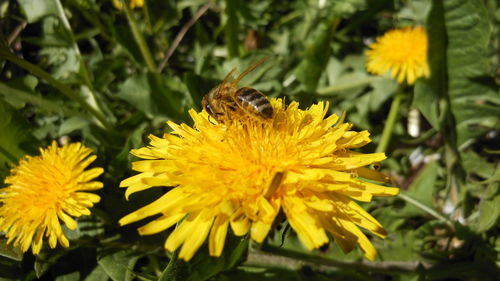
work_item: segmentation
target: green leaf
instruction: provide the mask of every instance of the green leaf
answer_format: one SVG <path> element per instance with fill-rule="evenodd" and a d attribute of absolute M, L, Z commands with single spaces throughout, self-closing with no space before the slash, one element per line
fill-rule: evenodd
<path fill-rule="evenodd" d="M 366 0 L 339 0 L 335 1 L 332 1 L 328 3 L 332 5 L 332 12 L 339 16 L 343 18 L 347 18 L 351 16 L 356 12 L 366 9 Z"/>
<path fill-rule="evenodd" d="M 416 104 L 429 121 L 437 130 L 441 130 L 444 136 L 445 148 L 445 162 L 447 170 L 447 187 L 450 188 L 454 180 L 459 185 L 463 182 L 464 174 L 459 161 L 456 124 L 458 112 L 453 112 L 452 108 L 453 100 L 450 76 L 450 38 L 449 30 L 450 28 L 448 12 L 454 12 L 453 8 L 444 5 L 455 1 L 446 1 L 434 0 L 430 11 L 428 17 L 427 29 L 429 33 L 429 61 L 431 76 L 429 80 L 423 80 L 422 89 L 422 95 L 434 95 L 439 98 L 429 97 L 420 98 L 420 102 Z M 430 109 L 425 109 L 425 101 Z"/>
<path fill-rule="evenodd" d="M 85 68 L 82 64 L 81 56 L 70 27 L 62 6 L 59 0 L 50 0 L 48 1 L 40 1 L 48 4 L 52 8 L 42 16 L 53 15 L 50 17 L 45 17 L 42 22 L 43 37 L 30 40 L 32 43 L 41 45 L 42 49 L 38 53 L 45 58 L 46 62 L 51 68 L 51 74 L 58 79 L 67 79 L 74 76 L 84 84 L 88 82 Z"/>
<path fill-rule="evenodd" d="M 297 78 L 305 87 L 305 91 L 312 93 L 316 91 L 319 79 L 328 62 L 328 58 L 330 55 L 330 43 L 333 36 L 334 27 L 336 26 L 337 18 L 331 13 L 328 18 L 324 19 L 318 24 L 313 33 L 307 40 L 305 47 L 304 54 L 300 63 L 293 72 Z"/>
<path fill-rule="evenodd" d="M 22 276 L 26 276 L 26 272 L 22 270 L 22 262 L 13 260 L 11 259 L 0 257 L 0 279 L 3 280 L 25 280 L 27 279 Z"/>
<path fill-rule="evenodd" d="M 46 47 L 41 50 L 39 54 L 47 58 L 47 62 L 52 68 L 52 75 L 57 79 L 67 79 L 74 76 L 74 74 L 80 72 L 80 64 L 78 56 L 73 49 L 65 47 Z"/>
<path fill-rule="evenodd" d="M 77 271 L 69 273 L 62 275 L 56 277 L 58 278 L 55 278 L 55 281 L 77 281 L 81 280 L 80 275 L 81 274 Z"/>
<path fill-rule="evenodd" d="M 370 111 L 374 112 L 378 110 L 387 99 L 393 95 L 398 89 L 398 85 L 396 81 L 385 77 L 380 78 L 375 80 L 371 83 L 373 90 L 367 94 L 371 95 L 370 96 Z"/>
<path fill-rule="evenodd" d="M 466 0 L 448 0 L 443 2 L 445 12 L 447 43 L 447 62 L 449 95 L 451 100 L 451 110 L 459 127 L 457 131 L 458 139 L 457 144 L 459 145 L 471 138 L 477 136 L 478 126 L 471 126 L 470 114 L 464 114 L 464 110 L 473 114 L 488 115 L 494 124 L 500 122 L 500 113 L 496 110 L 489 110 L 485 111 L 476 105 L 496 101 L 495 108 L 500 106 L 498 91 L 499 87 L 492 78 L 492 70 L 488 54 L 489 50 L 488 46 L 492 31 L 489 21 L 489 14 L 484 1 Z M 462 125 L 465 121 L 470 126 Z M 479 131 L 484 133 L 484 129 Z"/>
<path fill-rule="evenodd" d="M 211 257 L 205 252 L 199 252 L 188 265 L 189 265 L 189 278 L 186 280 L 193 281 L 202 281 L 210 278 L 221 272 L 234 268 L 237 264 L 241 262 L 248 249 L 248 237 L 236 237 L 228 235 L 222 255 L 219 257 Z"/>
<path fill-rule="evenodd" d="M 144 75 L 133 76 L 129 77 L 124 83 L 120 85 L 119 89 L 120 89 L 118 97 L 126 101 L 133 106 L 151 118 L 159 113 L 159 109 L 156 103 L 154 102 L 152 97 L 155 93 L 152 92 L 151 85 L 148 76 L 143 74 Z"/>
<path fill-rule="evenodd" d="M 472 96 L 482 95 L 487 89 L 471 79 L 483 76 L 490 71 L 490 67 L 487 48 L 491 33 L 491 29 L 488 20 L 489 17 L 488 12 L 483 1 L 467 0 L 449 0 L 443 2 L 445 11 L 446 29 L 448 41 L 447 58 L 447 63 L 450 95 L 454 99 L 462 97 L 466 99 Z"/>
<path fill-rule="evenodd" d="M 125 27 L 127 26 L 117 25 L 113 31 L 114 33 L 114 38 L 117 42 L 121 44 L 123 48 L 124 49 L 133 57 L 135 62 L 140 63 L 142 64 L 144 60 L 140 52 L 139 47 L 134 39 L 132 34 L 129 28 Z"/>
<path fill-rule="evenodd" d="M 110 166 L 112 169 L 107 170 L 109 174 L 117 178 L 124 178 L 129 173 L 127 172 L 130 167 L 130 161 L 131 159 L 130 150 L 138 148 L 143 145 L 142 138 L 144 134 L 147 124 L 148 123 L 145 122 L 135 125 L 135 129 L 130 134 L 127 138 L 124 144 L 119 153 L 116 154 L 116 158 L 111 161 Z M 139 113 L 140 117 L 144 118 L 144 115 Z"/>
<path fill-rule="evenodd" d="M 165 119 L 167 116 L 175 118 L 186 113 L 181 103 L 181 91 L 187 94 L 182 84 L 179 80 L 148 73 L 130 77 L 123 83 L 119 87 L 119 97 L 145 114 L 150 118 L 161 118 Z"/>
<path fill-rule="evenodd" d="M 60 125 L 58 133 L 60 135 L 66 135 L 76 130 L 80 130 L 89 125 L 89 121 L 88 118 L 78 117 L 73 117 L 71 118 L 66 120 Z"/>
<path fill-rule="evenodd" d="M 436 0 L 433 4 L 427 18 L 426 28 L 428 36 L 428 59 L 431 75 L 428 79 L 424 78 L 418 79 L 415 84 L 413 105 L 421 112 L 434 129 L 439 130 L 441 126 L 440 121 L 440 100 L 447 95 L 447 88 L 446 49 L 446 30 L 443 7 L 441 0 Z"/>
<path fill-rule="evenodd" d="M 62 261 L 63 264 L 70 261 L 70 259 L 63 259 L 63 257 L 67 257 L 71 255 L 71 252 L 67 251 L 67 249 L 61 248 L 56 248 L 55 250 L 47 251 L 43 251 L 39 254 L 35 256 L 34 270 L 37 278 L 39 278 L 48 272 L 52 268 L 60 272 L 64 266 L 54 266 Z"/>
<path fill-rule="evenodd" d="M 12 244 L 6 244 L 7 240 L 8 239 L 0 239 L 0 256 L 2 256 L 13 260 L 20 261 L 23 259 L 23 254 L 19 247 L 12 247 Z"/>
<path fill-rule="evenodd" d="M 105 271 L 101 266 L 96 266 L 90 273 L 90 274 L 85 277 L 84 281 L 107 281 L 109 280 L 108 276 Z"/>
<path fill-rule="evenodd" d="M 475 231 L 481 233 L 487 231 L 493 227 L 498 225 L 498 221 L 500 217 L 500 193 L 499 184 L 490 184 L 490 191 L 496 192 L 492 198 L 488 198 L 488 190 L 484 192 L 484 185 L 482 189 L 483 191 L 481 194 L 483 198 L 482 199 L 479 204 L 479 212 L 478 214 L 479 218 Z"/>
<path fill-rule="evenodd" d="M 461 153 L 462 165 L 469 175 L 475 175 L 480 177 L 484 179 L 488 179 L 493 176 L 498 169 L 495 164 L 490 162 L 476 153 L 472 151 L 468 151 Z"/>
<path fill-rule="evenodd" d="M 482 200 L 479 205 L 479 219 L 476 231 L 480 233 L 488 230 L 497 225 L 500 215 L 500 194 L 497 194 L 493 199 L 487 200 Z"/>
<path fill-rule="evenodd" d="M 14 79 L 6 83 L 0 82 L 0 96 L 2 96 L 5 101 L 17 109 L 23 108 L 26 104 L 27 101 L 36 102 L 42 99 L 38 96 L 36 96 L 35 88 L 38 84 L 38 79 L 31 75 L 27 75 L 19 79 Z"/>
<path fill-rule="evenodd" d="M 36 152 L 37 148 L 37 143 L 30 131 L 31 129 L 29 125 L 24 120 L 11 106 L 0 100 L 0 132 L 4 132 L 0 140 L 0 167 L 5 166 L 6 163 L 15 164 L 22 157 L 26 154 L 32 154 Z"/>
<path fill-rule="evenodd" d="M 341 96 L 354 97 L 358 95 L 363 89 L 372 82 L 379 80 L 379 78 L 367 75 L 366 72 L 346 72 L 339 76 L 335 81 L 331 82 L 334 85 L 324 88 L 318 89 L 318 94 L 325 96 Z"/>
<path fill-rule="evenodd" d="M 377 249 L 379 249 L 379 257 L 381 260 L 394 261 L 392 260 L 403 261 L 408 261 L 417 260 L 419 256 L 418 251 L 416 244 L 418 241 L 416 234 L 414 230 L 409 231 L 407 230 L 400 230 L 392 234 L 390 240 L 377 240 L 376 243 Z"/>
<path fill-rule="evenodd" d="M 38 79 L 31 75 L 27 75 L 20 79 L 16 79 L 5 83 L 0 82 L 0 97 L 4 99 L 8 103 L 15 108 L 18 109 L 24 108 L 27 104 L 35 106 L 38 113 L 52 113 L 57 115 L 62 114 L 66 116 L 70 116 L 81 115 L 81 113 L 73 109 L 67 104 L 65 104 L 63 100 L 59 99 L 53 100 L 48 97 L 41 96 L 35 89 L 38 84 Z"/>
<path fill-rule="evenodd" d="M 188 273 L 187 272 L 187 265 L 185 261 L 180 259 L 178 259 L 178 255 L 179 249 L 173 253 L 171 258 L 167 266 L 162 273 L 158 280 L 159 281 L 178 281 L 185 280 Z"/>
<path fill-rule="evenodd" d="M 57 3 L 53 0 L 46 0 L 42 1 L 34 0 L 20 0 L 18 1 L 23 11 L 29 24 L 37 21 L 42 18 L 50 15 L 54 16 L 58 14 L 57 9 Z"/>
<path fill-rule="evenodd" d="M 484 101 L 480 101 L 479 97 L 477 101 L 465 103 L 459 102 L 455 103 L 452 108 L 454 112 L 456 112 L 459 117 L 456 119 L 460 122 L 457 122 L 457 143 L 462 144 L 468 140 L 482 136 L 484 136 L 487 132 L 498 129 L 500 125 L 500 113 L 498 109 L 500 108 L 500 102 L 497 104 L 490 104 Z"/>
<path fill-rule="evenodd" d="M 110 278 L 114 281 L 121 281 L 134 280 L 135 273 L 133 271 L 135 265 L 140 256 L 132 250 L 120 250 L 112 252 L 109 251 L 113 249 L 107 249 L 106 253 L 105 251 L 101 252 L 99 256 L 97 261 L 98 263 Z"/>
<path fill-rule="evenodd" d="M 430 82 L 423 79 L 419 79 L 415 84 L 414 92 L 413 107 L 416 107 L 422 114 L 431 125 L 434 129 L 438 130 L 440 128 L 439 113 L 439 96 L 434 94 L 434 91 L 431 90 L 429 84 Z"/>
<path fill-rule="evenodd" d="M 406 193 L 409 196 L 430 208 L 432 208 L 433 204 L 433 200 L 435 191 L 435 185 L 438 174 L 439 167 L 436 161 L 432 161 L 425 166 L 418 174 L 414 181 L 411 184 Z M 426 214 L 423 210 L 407 203 L 407 204 L 400 213 L 408 216 L 412 216 Z"/>

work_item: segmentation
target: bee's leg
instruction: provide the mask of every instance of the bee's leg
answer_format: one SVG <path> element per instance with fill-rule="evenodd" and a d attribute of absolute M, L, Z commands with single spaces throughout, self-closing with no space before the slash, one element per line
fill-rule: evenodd
<path fill-rule="evenodd" d="M 213 119 L 212 115 L 208 115 L 208 120 L 211 124 L 216 125 L 217 123 L 217 119 L 215 118 Z"/>
<path fill-rule="evenodd" d="M 224 107 L 225 108 L 233 112 L 235 112 L 237 110 L 238 106 L 234 100 L 229 98 L 221 101 L 221 103 Z"/>
<path fill-rule="evenodd" d="M 237 104 L 231 99 L 225 99 L 221 101 L 221 105 L 224 109 L 224 113 L 221 113 L 221 115 L 225 115 L 229 120 L 232 120 L 234 116 L 237 112 Z"/>

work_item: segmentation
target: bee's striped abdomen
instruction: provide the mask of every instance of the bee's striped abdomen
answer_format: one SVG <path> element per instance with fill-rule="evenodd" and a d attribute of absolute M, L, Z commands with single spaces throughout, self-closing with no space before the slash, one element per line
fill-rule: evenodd
<path fill-rule="evenodd" d="M 268 119 L 272 118 L 273 114 L 273 109 L 271 104 L 267 97 L 263 94 L 255 89 L 248 87 L 243 87 L 238 89 L 235 95 L 235 99 L 238 105 L 251 114 L 257 115 L 263 118 Z"/>

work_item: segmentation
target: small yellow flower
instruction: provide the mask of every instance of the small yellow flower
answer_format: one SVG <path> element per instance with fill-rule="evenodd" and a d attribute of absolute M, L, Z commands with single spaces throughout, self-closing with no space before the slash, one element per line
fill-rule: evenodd
<path fill-rule="evenodd" d="M 377 41 L 369 46 L 370 50 L 367 51 L 367 70 L 372 73 L 379 75 L 385 75 L 390 69 L 392 78 L 397 77 L 398 82 L 402 83 L 405 81 L 411 86 L 419 77 L 430 77 L 430 72 L 427 57 L 428 41 L 426 32 L 422 26 L 413 27 L 409 27 L 387 31 L 383 36 L 377 38 Z"/>
<path fill-rule="evenodd" d="M 219 124 L 204 111 L 198 113 L 193 110 L 189 112 L 194 122 L 193 127 L 167 122 L 174 131 L 161 137 L 150 136 L 150 146 L 132 150 L 132 154 L 145 160 L 134 162 L 132 168 L 141 173 L 122 181 L 120 187 L 128 187 L 125 194 L 127 198 L 133 193 L 157 186 L 172 186 L 170 190 L 156 201 L 122 218 L 119 223 L 123 225 L 160 214 L 158 218 L 139 228 L 139 233 L 143 235 L 157 233 L 179 223 L 165 242 L 165 248 L 171 252 L 182 246 L 179 256 L 188 261 L 208 237 L 209 255 L 217 256 L 221 255 L 229 226 L 237 237 L 249 233 L 253 240 L 260 243 L 265 239 L 278 213 L 281 209 L 307 249 L 316 249 L 329 241 L 328 232 L 332 235 L 344 251 L 348 252 L 359 244 L 368 259 L 373 259 L 377 251 L 358 226 L 365 228 L 381 238 L 386 236 L 384 229 L 376 220 L 351 199 L 367 202 L 374 196 L 393 196 L 400 190 L 372 183 L 388 180 L 381 174 L 364 166 L 386 159 L 384 153 L 363 154 L 351 151 L 370 142 L 368 131 L 356 132 L 350 130 L 351 124 L 343 123 L 337 115 L 326 117 L 329 104 L 322 102 L 302 111 L 294 101 L 287 108 L 280 99 L 273 99 L 274 117 L 269 123 L 261 123 L 251 119 Z"/>
<path fill-rule="evenodd" d="M 103 172 L 103 168 L 93 168 L 85 171 L 85 168 L 95 160 L 96 156 L 87 157 L 93 151 L 79 143 L 73 143 L 59 148 L 54 140 L 51 146 L 40 149 L 41 155 L 37 156 L 26 156 L 11 171 L 11 175 L 4 180 L 8 187 L 0 189 L 0 231 L 5 233 L 9 243 L 13 242 L 13 246 L 20 245 L 22 251 L 26 252 L 31 246 L 33 254 L 38 254 L 42 248 L 43 236 L 48 237 L 50 247 L 54 248 L 58 241 L 64 247 L 69 247 L 69 242 L 62 230 L 61 221 L 71 230 L 77 229 L 77 222 L 72 218 L 90 214 L 89 208 L 100 200 L 100 196 L 90 193 L 80 192 L 86 190 L 94 190 L 102 188 L 103 184 L 97 181 L 91 181 Z"/>
<path fill-rule="evenodd" d="M 133 9 L 136 8 L 142 8 L 144 4 L 144 0 L 130 0 L 129 3 L 129 7 Z M 123 8 L 121 0 L 112 0 L 113 6 L 118 9 L 122 9 Z"/>

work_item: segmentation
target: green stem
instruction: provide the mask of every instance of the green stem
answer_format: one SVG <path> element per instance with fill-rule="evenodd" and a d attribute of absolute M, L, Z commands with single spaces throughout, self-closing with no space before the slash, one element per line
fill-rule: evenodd
<path fill-rule="evenodd" d="M 403 86 L 400 85 L 398 91 L 397 91 L 393 100 L 391 106 L 385 125 L 382 135 L 381 139 L 377 147 L 376 152 L 385 152 L 389 144 L 398 115 L 399 108 L 400 106 L 403 93 Z"/>
<path fill-rule="evenodd" d="M 437 212 L 433 209 L 420 202 L 419 201 L 408 196 L 405 194 L 401 193 L 397 195 L 397 196 L 407 202 L 424 211 L 428 213 L 439 220 L 445 222 L 451 226 L 453 226 L 453 222 L 449 219 L 443 216 Z"/>
<path fill-rule="evenodd" d="M 238 57 L 239 55 L 238 40 L 238 36 L 239 22 L 237 12 L 236 13 L 235 1 L 231 0 L 226 0 L 225 3 L 226 7 L 225 10 L 225 14 L 227 18 L 225 25 L 224 31 L 225 31 L 226 42 L 229 58 Z"/>
<path fill-rule="evenodd" d="M 404 138 L 400 140 L 402 143 L 406 144 L 410 144 L 417 145 L 426 141 L 430 139 L 438 133 L 434 128 L 432 128 L 427 131 L 421 134 L 419 137 L 415 138 Z"/>
<path fill-rule="evenodd" d="M 79 95 L 68 87 L 68 86 L 60 82 L 54 78 L 48 73 L 39 67 L 27 61 L 18 58 L 7 50 L 5 46 L 0 46 L 0 56 L 6 59 L 22 68 L 23 68 L 30 72 L 36 76 L 46 81 L 65 95 L 71 99 L 79 103 L 83 108 L 89 112 L 107 129 L 113 132 L 115 131 L 113 127 L 101 111 L 95 108 Z"/>
<path fill-rule="evenodd" d="M 293 270 L 299 270 L 305 266 L 311 267 L 314 271 L 325 272 L 337 271 L 339 269 L 348 269 L 386 273 L 409 273 L 414 272 L 419 269 L 426 269 L 432 267 L 429 263 L 417 261 L 384 261 L 372 262 L 363 260 L 359 261 L 352 261 L 338 260 L 327 258 L 312 256 L 307 254 L 276 247 L 267 247 L 269 252 L 265 252 L 257 250 L 250 250 L 247 259 L 243 265 L 256 267 L 280 269 Z"/>
<path fill-rule="evenodd" d="M 138 45 L 142 55 L 145 61 L 149 71 L 154 73 L 158 71 L 152 55 L 141 32 L 138 27 L 134 16 L 131 9 L 128 5 L 128 1 L 122 1 L 124 10 L 128 20 L 134 39 Z"/>
<path fill-rule="evenodd" d="M 151 22 L 151 18 L 149 10 L 149 7 L 146 1 L 147 0 L 144 0 L 144 4 L 142 8 L 143 13 L 148 30 L 149 33 L 153 33 L 153 27 Z"/>

